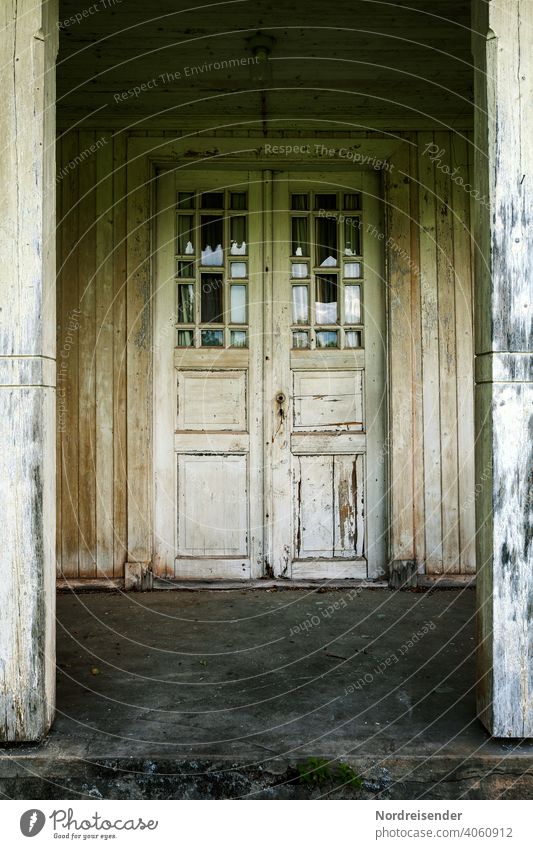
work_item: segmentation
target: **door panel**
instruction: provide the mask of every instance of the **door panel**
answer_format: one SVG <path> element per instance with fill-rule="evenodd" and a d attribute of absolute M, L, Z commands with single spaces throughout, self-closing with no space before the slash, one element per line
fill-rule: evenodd
<path fill-rule="evenodd" d="M 228 456 L 224 454 L 192 455 L 177 453 L 178 469 L 177 479 L 179 498 L 177 546 L 178 557 L 226 557 L 246 559 L 248 555 L 247 478 L 247 460 L 245 455 Z"/>
<path fill-rule="evenodd" d="M 294 547 L 296 560 L 315 558 L 345 558 L 364 557 L 364 537 L 363 488 L 361 484 L 364 479 L 363 464 L 363 455 L 317 455 L 294 456 L 293 465 L 293 503 L 295 508 L 294 523 Z"/>
<path fill-rule="evenodd" d="M 274 574 L 285 577 L 320 578 L 377 577 L 385 571 L 385 464 L 383 460 L 385 405 L 384 281 L 381 269 L 379 183 L 374 174 L 295 173 L 275 175 L 273 182 L 272 363 L 270 422 L 271 434 L 268 461 L 272 467 L 270 556 Z"/>
<path fill-rule="evenodd" d="M 222 579 L 259 577 L 263 567 L 262 437 L 262 296 L 261 289 L 262 243 L 261 234 L 262 180 L 252 172 L 188 172 L 185 177 L 180 170 L 163 172 L 158 178 L 157 263 L 154 375 L 155 510 L 154 570 L 157 575 L 172 578 Z"/>
<path fill-rule="evenodd" d="M 177 422 L 178 431 L 196 430 L 205 431 L 246 431 L 247 412 L 246 393 L 246 371 L 178 371 L 177 381 L 178 393 Z"/>
<path fill-rule="evenodd" d="M 347 372 L 334 372 L 321 370 L 312 372 L 302 371 L 293 373 L 294 431 L 305 430 L 317 431 L 344 429 L 363 429 L 363 393 L 362 389 L 363 375 L 362 370 Z"/>

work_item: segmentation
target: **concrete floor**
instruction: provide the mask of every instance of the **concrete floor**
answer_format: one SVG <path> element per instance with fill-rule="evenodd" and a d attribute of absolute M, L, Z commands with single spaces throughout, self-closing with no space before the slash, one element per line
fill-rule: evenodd
<path fill-rule="evenodd" d="M 330 591 L 302 590 L 160 591 L 142 594 L 100 593 L 60 594 L 58 598 L 58 670 L 57 719 L 45 743 L 0 750 L 0 791 L 13 798 L 306 798 L 310 797 L 399 798 L 533 798 L 533 741 L 497 741 L 490 738 L 476 719 L 474 699 L 474 591 L 397 592 L 354 588 Z"/>

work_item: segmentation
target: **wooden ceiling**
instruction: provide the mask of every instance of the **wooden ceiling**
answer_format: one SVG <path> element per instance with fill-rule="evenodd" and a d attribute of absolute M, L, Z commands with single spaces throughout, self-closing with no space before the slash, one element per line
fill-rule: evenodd
<path fill-rule="evenodd" d="M 247 121 L 280 122 L 293 127 L 347 122 L 354 127 L 468 127 L 472 122 L 473 73 L 470 46 L 470 3 L 463 0 L 359 0 L 271 2 L 267 0 L 231 0 L 209 3 L 180 0 L 60 0 L 60 49 L 57 68 L 59 125 L 66 127 L 77 121 L 85 125 L 155 127 Z M 274 39 L 267 63 L 254 67 L 249 39 L 259 31 Z"/>

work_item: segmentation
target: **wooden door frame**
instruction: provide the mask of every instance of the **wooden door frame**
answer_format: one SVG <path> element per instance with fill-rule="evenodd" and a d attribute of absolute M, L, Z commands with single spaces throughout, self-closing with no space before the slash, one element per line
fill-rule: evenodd
<path fill-rule="evenodd" d="M 387 170 L 387 164 L 397 150 L 405 150 L 408 140 L 397 137 L 340 139 L 320 137 L 275 139 L 272 144 L 263 138 L 212 138 L 191 133 L 177 139 L 155 136 L 129 138 L 127 149 L 127 268 L 126 283 L 127 305 L 127 333 L 126 366 L 128 386 L 138 388 L 135 393 L 129 391 L 127 401 L 126 468 L 128 487 L 128 567 L 151 569 L 154 549 L 153 378 L 154 319 L 152 298 L 155 273 L 153 260 L 155 243 L 154 217 L 156 212 L 155 183 L 158 168 L 180 165 L 189 168 L 269 170 L 325 170 L 340 171 L 340 150 L 351 152 L 352 165 L 355 156 L 359 162 L 369 162 L 374 170 Z M 392 356 L 387 304 L 385 321 L 390 357 Z M 279 141 L 292 152 L 277 153 L 273 150 Z M 384 202 L 387 206 L 388 180 L 384 180 Z M 332 163 L 330 151 L 338 151 L 338 156 Z M 302 166 L 302 150 L 309 151 Z M 350 161 L 346 153 L 343 160 Z"/>

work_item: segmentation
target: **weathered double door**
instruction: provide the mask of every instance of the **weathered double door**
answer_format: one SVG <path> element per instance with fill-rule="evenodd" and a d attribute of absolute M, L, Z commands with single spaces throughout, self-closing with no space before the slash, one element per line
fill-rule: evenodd
<path fill-rule="evenodd" d="M 185 579 L 242 579 L 273 576 L 297 579 L 375 578 L 384 570 L 386 554 L 385 299 L 380 247 L 383 239 L 378 178 L 372 173 L 233 171 L 182 171 L 162 171 L 158 177 L 154 327 L 154 570 L 160 576 Z"/>

